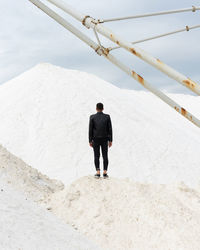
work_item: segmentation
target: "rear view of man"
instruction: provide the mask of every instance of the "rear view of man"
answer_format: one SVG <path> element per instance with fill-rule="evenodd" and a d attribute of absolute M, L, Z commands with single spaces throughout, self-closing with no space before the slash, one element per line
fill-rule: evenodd
<path fill-rule="evenodd" d="M 89 123 L 89 144 L 92 148 L 93 146 L 94 154 L 94 159 L 95 167 L 97 172 L 95 175 L 96 178 L 100 178 L 100 164 L 99 160 L 100 156 L 100 146 L 103 158 L 103 165 L 104 169 L 103 176 L 104 178 L 108 178 L 107 172 L 108 164 L 108 146 L 111 147 L 112 145 L 112 125 L 110 115 L 102 113 L 104 108 L 102 103 L 97 103 L 96 106 L 97 113 L 90 116 Z"/>

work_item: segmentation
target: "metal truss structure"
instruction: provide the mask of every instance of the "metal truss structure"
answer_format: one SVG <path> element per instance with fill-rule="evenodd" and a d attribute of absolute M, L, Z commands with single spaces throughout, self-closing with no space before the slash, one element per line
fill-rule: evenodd
<path fill-rule="evenodd" d="M 200 7 L 192 7 L 192 8 L 176 10 L 153 13 L 141 15 L 103 20 L 96 19 L 84 14 L 80 13 L 72 7 L 62 0 L 46 0 L 73 17 L 84 25 L 88 29 L 92 28 L 97 39 L 97 42 L 95 42 L 89 37 L 71 24 L 65 19 L 39 0 L 28 0 L 31 2 L 53 19 L 64 27 L 85 43 L 91 47 L 98 55 L 103 56 L 108 60 L 126 73 L 137 81 L 144 87 L 153 93 L 195 125 L 200 127 L 200 120 L 193 115 L 161 91 L 153 86 L 141 76 L 138 74 L 131 68 L 127 66 L 113 55 L 111 54 L 112 50 L 118 48 L 122 48 L 126 50 L 135 56 L 146 62 L 165 74 L 183 85 L 198 95 L 200 95 L 200 85 L 177 71 L 160 60 L 154 57 L 148 53 L 141 49 L 135 46 L 134 44 L 146 41 L 180 32 L 187 31 L 191 29 L 200 28 L 200 25 L 190 27 L 186 26 L 186 28 L 157 36 L 134 42 L 127 41 L 103 25 L 103 23 L 110 21 L 117 21 L 121 20 L 145 17 L 178 13 L 191 11 L 194 12 L 200 10 Z M 117 45 L 117 47 L 109 48 L 105 48 L 101 43 L 98 34 L 102 35 Z"/>

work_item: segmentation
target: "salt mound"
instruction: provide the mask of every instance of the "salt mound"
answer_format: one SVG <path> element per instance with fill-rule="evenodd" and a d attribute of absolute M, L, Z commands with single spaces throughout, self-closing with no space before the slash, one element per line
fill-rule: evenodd
<path fill-rule="evenodd" d="M 62 180 L 66 185 L 80 177 L 94 173 L 95 169 L 94 165 L 92 148 L 88 146 L 88 131 L 89 115 L 95 112 L 95 104 L 101 100 L 105 106 L 105 112 L 111 115 L 113 126 L 113 146 L 109 151 L 109 166 L 108 170 L 111 176 L 123 178 L 128 177 L 140 182 L 161 183 L 169 183 L 183 181 L 189 185 L 197 185 L 200 178 L 200 142 L 199 129 L 182 117 L 174 110 L 153 95 L 149 93 L 120 89 L 109 83 L 104 81 L 93 75 L 83 72 L 65 69 L 48 64 L 40 64 L 16 78 L 0 86 L 0 141 L 9 151 L 22 159 L 30 165 L 52 178 Z M 200 118 L 200 106 L 199 97 L 189 97 L 185 95 L 174 95 L 175 99 L 179 99 L 180 103 L 188 103 L 191 110 Z"/>
<path fill-rule="evenodd" d="M 51 201 L 52 212 L 69 224 L 74 225 L 78 230 L 97 242 L 103 249 L 116 250 L 126 249 L 137 250 L 190 250 L 199 249 L 200 241 L 200 192 L 193 190 L 182 184 L 178 186 L 141 184 L 134 182 L 129 179 L 120 180 L 115 178 L 96 180 L 91 176 L 83 177 L 74 182 L 67 188 L 54 194 Z"/>
<path fill-rule="evenodd" d="M 60 181 L 49 179 L 49 178 L 30 166 L 20 159 L 13 155 L 0 145 L 0 175 L 1 179 L 10 184 L 12 187 L 21 192 L 27 197 L 40 204 L 42 203 L 44 204 L 48 202 L 49 198 L 53 193 L 63 189 L 64 185 Z"/>
<path fill-rule="evenodd" d="M 28 200 L 20 193 L 15 190 L 0 178 L 0 250 L 14 250 L 18 249 L 25 250 L 36 250 L 34 249 L 43 250 L 47 249 L 50 250 L 78 250 L 76 249 L 85 250 L 95 250 L 99 248 L 93 244 L 88 240 L 87 240 L 76 231 L 68 225 L 65 224 L 58 219 L 52 214 L 34 203 L 30 200 Z"/>
<path fill-rule="evenodd" d="M 98 249 L 98 247 L 96 246 L 71 227 L 58 220 L 54 215 L 49 212 L 49 202 L 53 193 L 54 194 L 65 187 L 61 182 L 51 179 L 29 166 L 24 162 L 10 153 L 0 145 L 0 233 L 0 249 L 5 250 L 28 249 L 33 250 L 37 249 L 42 250 L 46 249 L 51 250 L 65 250 L 67 249 L 72 250 L 83 249 L 81 250 Z"/>

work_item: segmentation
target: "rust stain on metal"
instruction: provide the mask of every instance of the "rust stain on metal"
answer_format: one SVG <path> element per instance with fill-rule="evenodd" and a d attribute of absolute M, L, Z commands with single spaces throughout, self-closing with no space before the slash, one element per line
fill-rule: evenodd
<path fill-rule="evenodd" d="M 136 49 L 130 48 L 130 52 L 136 55 L 137 55 L 137 52 L 134 50 Z"/>
<path fill-rule="evenodd" d="M 117 45 L 121 45 L 120 44 L 119 40 L 116 40 L 113 35 L 114 34 L 110 34 L 110 36 L 111 40 L 117 44 Z"/>
<path fill-rule="evenodd" d="M 139 74 L 138 76 L 138 79 L 141 84 L 144 85 L 144 81 L 143 76 L 142 78 Z"/>
<path fill-rule="evenodd" d="M 109 52 L 110 52 L 109 48 L 103 48 L 103 54 L 106 56 L 108 56 Z"/>
<path fill-rule="evenodd" d="M 189 79 L 185 80 L 183 80 L 183 83 L 187 85 L 187 86 L 191 88 L 195 88 L 196 84 L 196 83 Z"/>
<path fill-rule="evenodd" d="M 135 73 L 132 69 L 131 73 L 134 78 L 136 75 L 136 71 Z"/>
<path fill-rule="evenodd" d="M 163 63 L 160 59 L 156 59 L 159 64 L 163 64 Z"/>
<path fill-rule="evenodd" d="M 109 48 L 106 48 L 102 46 L 98 46 L 95 50 L 96 53 L 101 56 L 102 54 L 106 56 L 107 57 L 110 51 Z M 94 48 L 91 46 L 90 46 L 90 47 Z"/>
<path fill-rule="evenodd" d="M 82 23 L 85 27 L 86 24 L 85 23 L 87 18 L 90 18 L 90 16 L 86 15 L 82 21 Z"/>
<path fill-rule="evenodd" d="M 191 121 L 193 122 L 193 119 L 192 115 L 189 115 L 189 117 L 187 111 L 183 108 L 181 106 L 181 114 Z M 174 109 L 178 112 L 180 112 L 179 108 L 175 106 Z"/>
<path fill-rule="evenodd" d="M 181 114 L 184 116 L 186 116 L 187 112 L 184 108 L 181 108 Z"/>
<path fill-rule="evenodd" d="M 136 77 L 141 84 L 144 85 L 144 81 L 143 77 L 136 73 L 137 72 L 132 71 L 131 74 L 134 76 L 132 77 Z"/>
<path fill-rule="evenodd" d="M 129 51 L 133 54 L 141 58 L 141 56 L 134 48 L 130 48 Z"/>
<path fill-rule="evenodd" d="M 95 52 L 99 52 L 98 51 L 100 47 L 98 46 L 95 50 Z M 91 45 L 91 47 L 92 47 L 92 46 Z"/>
<path fill-rule="evenodd" d="M 175 106 L 174 109 L 178 112 L 179 112 L 179 108 Z"/>

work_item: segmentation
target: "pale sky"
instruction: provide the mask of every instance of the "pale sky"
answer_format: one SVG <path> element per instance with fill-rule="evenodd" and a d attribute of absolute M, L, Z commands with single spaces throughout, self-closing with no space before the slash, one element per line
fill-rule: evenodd
<path fill-rule="evenodd" d="M 42 62 L 46 62 L 67 68 L 85 71 L 96 75 L 122 88 L 137 89 L 144 90 L 139 84 L 102 57 L 98 56 L 94 51 L 32 4 L 27 0 L 7 0 L 0 2 L 0 83 L 1 84 L 31 68 L 37 64 Z M 200 28 L 189 32 L 185 32 L 159 39 L 142 43 L 136 45 L 161 60 L 192 79 L 200 83 L 200 70 L 199 72 L 200 61 L 199 57 L 200 51 Z M 135 15 L 137 14 L 184 8 L 200 5 L 198 0 L 167 1 L 145 0 L 103 0 L 99 1 L 93 0 L 63 0 L 73 6 L 80 12 L 98 19 Z M 190 12 L 186 13 L 147 18 L 109 23 L 104 24 L 116 33 L 121 35 L 128 41 L 133 41 L 151 36 L 184 28 L 186 25 L 190 26 L 200 24 L 200 11 L 194 13 Z M 112 53 L 122 59 L 121 60 L 141 75 L 153 85 L 158 87 L 163 90 L 190 94 L 191 92 L 181 85 L 139 59 L 128 53 L 122 49 Z M 96 41 L 93 32 L 87 29 L 81 24 L 69 16 L 48 3 L 46 0 L 41 1 L 50 6 L 74 25 L 87 34 Z M 110 41 L 104 45 L 113 45 Z M 106 41 L 101 36 L 102 42 Z"/>

